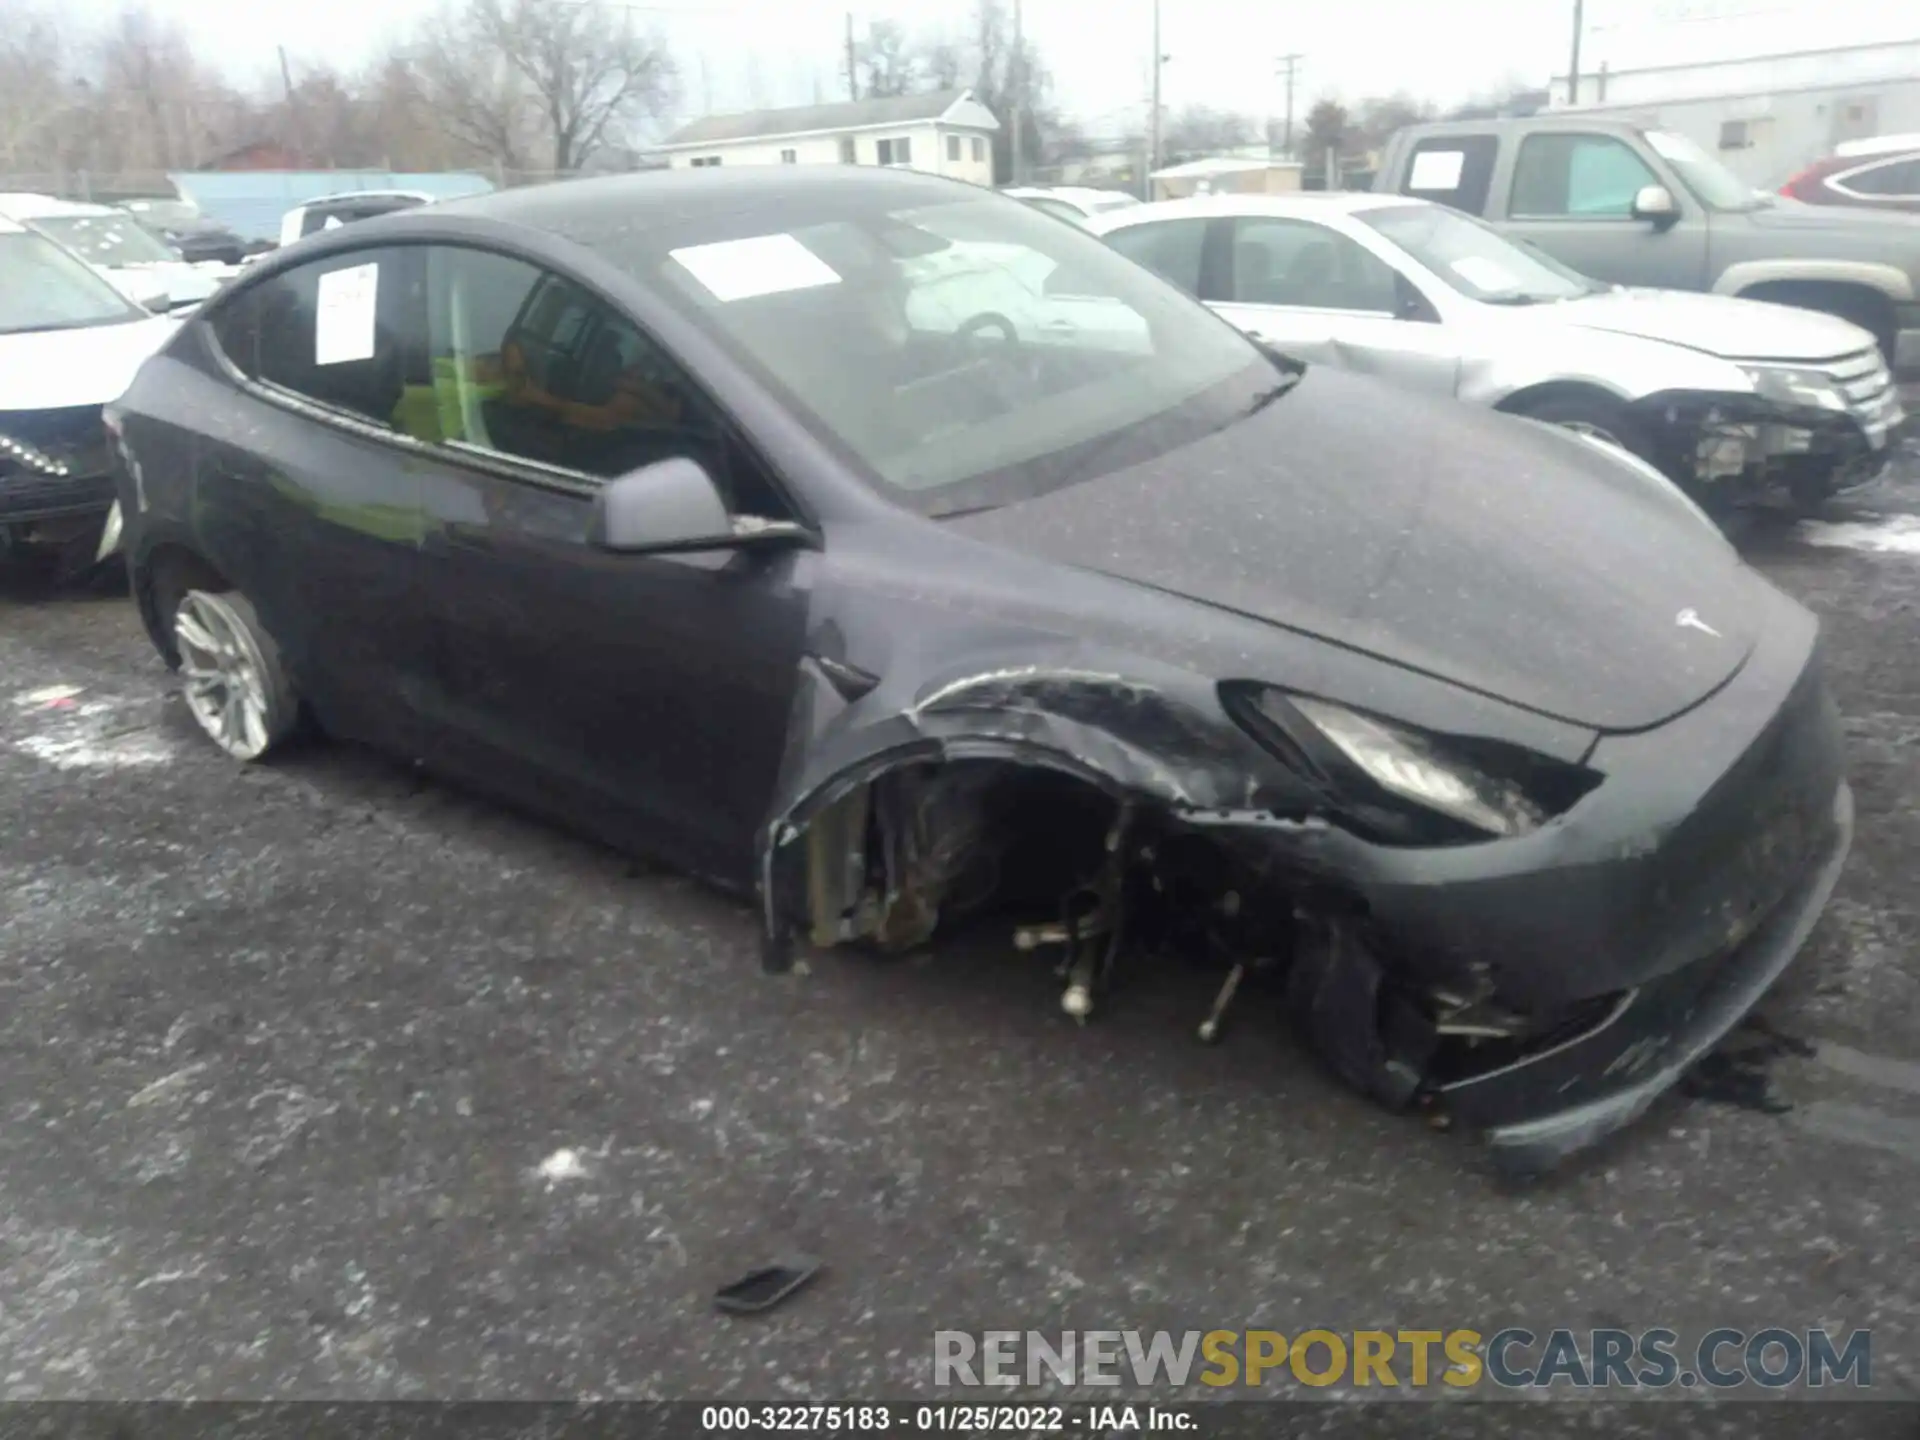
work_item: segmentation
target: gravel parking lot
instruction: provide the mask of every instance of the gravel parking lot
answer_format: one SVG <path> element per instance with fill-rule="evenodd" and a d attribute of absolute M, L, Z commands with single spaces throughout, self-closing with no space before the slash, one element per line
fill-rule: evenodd
<path fill-rule="evenodd" d="M 310 745 L 274 767 L 242 771 L 199 740 L 125 599 L 50 594 L 16 577 L 0 597 L 0 1368 L 10 1397 L 576 1397 L 910 1398 L 928 1391 L 934 1328 L 1554 1327 L 1871 1327 L 1876 1391 L 1920 1398 L 1920 1275 L 1912 1238 L 1920 1143 L 1920 454 L 1911 441 L 1895 475 L 1818 525 L 1761 525 L 1742 542 L 1758 565 L 1827 620 L 1830 669 L 1848 720 L 1860 830 L 1840 891 L 1796 971 L 1694 1086 L 1603 1153 L 1532 1189 L 1497 1186 L 1466 1141 L 1378 1111 L 1323 1076 L 1248 1000 L 1219 1048 L 1193 1042 L 1211 977 L 1144 973 L 1087 1029 L 1060 1016 L 1048 967 L 986 940 L 899 964 L 832 954 L 787 977 L 761 974 L 749 909 L 348 749 Z M 825 1259 L 823 1278 L 774 1315 L 748 1322 L 715 1314 L 710 1292 L 745 1268 L 796 1249 Z"/>

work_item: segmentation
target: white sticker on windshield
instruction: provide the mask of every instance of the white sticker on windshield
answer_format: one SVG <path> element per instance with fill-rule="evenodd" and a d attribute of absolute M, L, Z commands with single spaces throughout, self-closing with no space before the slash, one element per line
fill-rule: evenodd
<path fill-rule="evenodd" d="M 842 277 L 794 236 L 784 233 L 680 248 L 669 254 L 718 300 L 725 302 L 839 283 Z"/>
<path fill-rule="evenodd" d="M 1463 280 L 1477 289 L 1489 292 L 1511 291 L 1519 287 L 1519 278 L 1496 261 L 1478 256 L 1464 256 L 1449 262 L 1449 268 Z"/>
<path fill-rule="evenodd" d="M 1408 186 L 1409 191 L 1431 190 L 1436 191 L 1449 191 L 1458 189 L 1464 162 L 1464 151 L 1429 150 L 1414 155 Z"/>
<path fill-rule="evenodd" d="M 371 359 L 375 352 L 378 263 L 371 263 L 326 273 L 319 278 L 315 320 L 315 365 L 338 364 Z"/>

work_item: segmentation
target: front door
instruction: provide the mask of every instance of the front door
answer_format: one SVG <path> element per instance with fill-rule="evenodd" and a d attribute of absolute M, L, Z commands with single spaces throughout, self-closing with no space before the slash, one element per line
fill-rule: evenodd
<path fill-rule="evenodd" d="M 1709 218 L 1686 190 L 1655 171 L 1646 159 L 1624 141 L 1612 135 L 1578 132 L 1544 132 L 1525 135 L 1514 158 L 1503 231 L 1516 238 L 1527 240 L 1577 272 L 1614 284 L 1690 290 L 1707 289 Z M 1634 199 L 1641 189 L 1656 185 L 1668 187 L 1681 211 L 1677 220 L 1663 227 L 1633 215 Z"/>
<path fill-rule="evenodd" d="M 674 361 L 627 317 L 574 280 L 493 253 L 439 246 L 429 251 L 429 374 L 417 399 L 416 421 L 442 457 L 423 477 L 424 591 L 438 642 L 434 717 L 446 737 L 440 763 L 588 826 L 614 842 L 669 855 L 684 867 L 744 882 L 783 754 L 815 556 L 806 551 L 730 550 L 658 556 L 611 554 L 587 543 L 595 496 L 604 482 L 664 457 L 691 456 L 710 470 L 736 512 L 790 518 L 776 488 L 736 431 Z"/>
<path fill-rule="evenodd" d="M 1375 376 L 1406 387 L 1448 397 L 1455 393 L 1460 360 L 1453 335 L 1424 304 L 1414 284 L 1348 235 L 1316 222 L 1275 216 L 1242 216 L 1234 219 L 1215 308 L 1243 331 L 1298 359 Z"/>

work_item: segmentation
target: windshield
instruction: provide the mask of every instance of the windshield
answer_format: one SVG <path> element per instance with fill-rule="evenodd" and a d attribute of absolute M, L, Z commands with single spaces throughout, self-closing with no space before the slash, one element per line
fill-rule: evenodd
<path fill-rule="evenodd" d="M 1752 185 L 1742 181 L 1690 139 L 1670 132 L 1651 131 L 1643 133 L 1650 147 L 1672 167 L 1686 187 L 1701 204 L 1715 211 L 1750 211 L 1770 205 L 1771 198 L 1756 191 Z"/>
<path fill-rule="evenodd" d="M 1454 288 L 1471 299 L 1493 304 L 1533 304 L 1575 298 L 1605 291 L 1606 285 L 1571 270 L 1540 251 L 1525 248 L 1478 221 L 1443 206 L 1423 204 L 1361 210 L 1356 216 Z"/>
<path fill-rule="evenodd" d="M 783 393 L 810 425 L 882 491 L 930 515 L 989 508 L 1132 464 L 1232 422 L 1288 378 L 1230 326 L 1090 235 L 1005 198 L 945 198 L 945 187 L 905 192 L 941 198 L 899 209 L 902 191 L 889 187 L 705 218 L 653 232 L 610 231 L 604 245 L 625 267 L 652 272 L 672 300 Z"/>
<path fill-rule="evenodd" d="M 0 234 L 0 334 L 75 328 L 138 319 L 145 314 L 87 266 L 41 234 L 26 232 Z"/>
<path fill-rule="evenodd" d="M 175 200 L 131 201 L 124 207 L 144 223 L 164 229 L 189 230 L 203 224 L 203 217 L 197 208 L 188 202 Z"/>
<path fill-rule="evenodd" d="M 70 215 L 35 217 L 31 224 L 86 260 L 103 266 L 127 266 L 171 262 L 179 259 L 175 253 L 128 215 Z"/>

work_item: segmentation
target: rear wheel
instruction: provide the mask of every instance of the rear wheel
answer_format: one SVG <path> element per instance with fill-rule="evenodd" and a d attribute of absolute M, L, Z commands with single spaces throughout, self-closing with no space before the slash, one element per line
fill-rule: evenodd
<path fill-rule="evenodd" d="M 214 592 L 190 589 L 181 596 L 172 619 L 172 635 L 183 678 L 188 709 L 204 732 L 229 755 L 246 763 L 261 759 L 294 731 L 299 717 L 299 702 L 271 636 L 262 627 L 250 602 L 236 591 Z"/>

